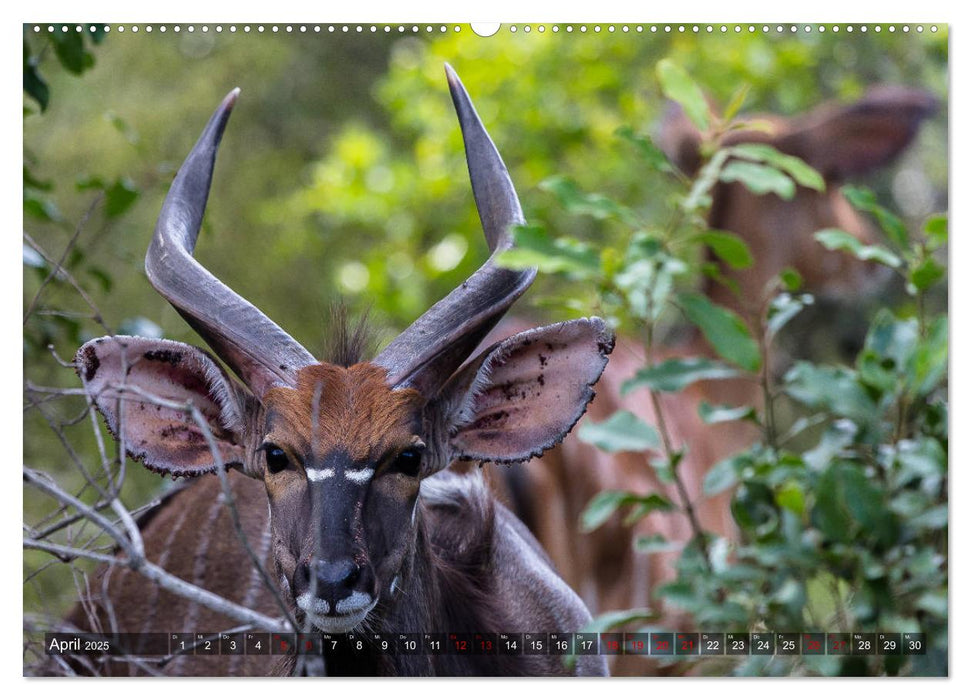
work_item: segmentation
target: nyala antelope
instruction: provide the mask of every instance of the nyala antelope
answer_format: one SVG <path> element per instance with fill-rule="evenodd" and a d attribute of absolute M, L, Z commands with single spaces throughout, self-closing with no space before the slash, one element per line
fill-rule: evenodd
<path fill-rule="evenodd" d="M 361 361 L 353 347 L 341 347 L 330 361 L 320 362 L 271 320 L 213 276 L 193 258 L 219 143 L 238 94 L 233 90 L 218 108 L 178 173 L 165 200 L 145 262 L 149 280 L 241 381 L 234 380 L 207 351 L 179 342 L 118 336 L 93 339 L 78 350 L 75 363 L 86 391 L 130 456 L 162 475 L 199 478 L 221 467 L 209 447 L 212 440 L 231 478 L 244 528 L 260 554 L 273 563 L 283 598 L 304 630 L 327 632 L 539 632 L 580 630 L 591 618 L 580 598 L 563 582 L 527 528 L 492 497 L 477 470 L 462 475 L 446 469 L 455 461 L 512 463 L 527 460 L 558 443 L 583 414 L 613 347 L 613 336 L 599 318 L 580 319 L 520 332 L 471 357 L 478 345 L 535 278 L 535 270 L 513 271 L 497 267 L 491 258 L 466 281 L 431 308 L 370 361 Z M 147 556 L 173 573 L 251 607 L 273 613 L 273 603 L 232 531 L 215 476 L 207 476 L 177 493 L 142 524 Z M 224 630 L 236 623 L 157 587 L 128 570 L 108 570 L 102 585 L 71 618 L 78 626 L 130 632 Z M 603 656 L 583 656 L 571 669 L 555 656 L 374 655 L 324 658 L 324 670 L 332 675 L 605 675 Z M 492 256 L 512 246 L 510 227 L 525 220 L 505 166 L 456 74 L 446 65 L 447 79 L 462 131 L 475 201 Z M 293 656 L 280 663 L 258 656 L 176 658 L 163 672 L 195 675 L 292 673 Z M 191 402 L 206 417 L 207 430 L 172 404 Z"/>

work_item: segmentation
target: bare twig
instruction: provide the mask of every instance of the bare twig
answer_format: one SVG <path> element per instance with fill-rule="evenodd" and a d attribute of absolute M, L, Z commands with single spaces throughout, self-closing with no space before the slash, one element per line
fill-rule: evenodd
<path fill-rule="evenodd" d="M 128 557 L 127 561 L 93 552 L 89 549 L 68 546 L 44 541 L 39 538 L 25 538 L 23 546 L 48 552 L 68 561 L 78 558 L 91 559 L 102 563 L 127 566 L 149 578 L 168 590 L 184 597 L 188 597 L 242 622 L 273 630 L 281 629 L 280 622 L 243 607 L 167 573 L 160 567 L 145 560 L 141 535 L 130 513 L 116 497 L 109 502 L 122 527 L 82 501 L 66 492 L 41 473 L 24 466 L 24 480 L 61 503 L 74 508 L 78 515 L 96 524 L 120 546 Z M 218 449 L 207 422 L 199 409 L 191 404 L 167 400 L 151 395 L 137 387 L 122 385 L 110 387 L 122 401 L 127 395 L 135 395 L 159 405 L 188 413 L 200 427 L 216 460 L 223 468 L 219 470 L 226 499 L 237 534 L 259 571 L 264 582 L 273 593 L 285 616 L 282 622 L 287 629 L 296 629 L 296 623 L 261 561 L 247 541 Z"/>
<path fill-rule="evenodd" d="M 138 553 L 120 530 L 108 519 L 77 498 L 68 493 L 55 484 L 48 475 L 23 466 L 23 476 L 26 481 L 44 493 L 61 503 L 72 507 L 91 521 L 98 525 L 124 549 L 130 558 L 138 558 Z"/>
<path fill-rule="evenodd" d="M 237 536 L 257 570 L 264 584 L 273 596 L 279 608 L 290 623 L 293 629 L 297 629 L 297 624 L 281 595 L 278 588 L 270 578 L 261 559 L 252 548 L 242 526 L 232 490 L 229 483 L 225 465 L 222 459 L 218 446 L 213 437 L 210 428 L 201 411 L 190 402 L 184 406 L 190 411 L 194 421 L 202 431 L 217 467 L 216 472 L 220 480 L 225 504 L 228 509 Z"/>
<path fill-rule="evenodd" d="M 88 550 L 25 538 L 23 542 L 25 548 L 48 552 L 66 560 L 87 559 L 113 566 L 127 566 L 167 590 L 182 597 L 193 600 L 218 613 L 225 615 L 245 624 L 269 631 L 292 630 L 289 621 L 283 618 L 270 618 L 255 611 L 235 603 L 173 575 L 151 562 L 144 560 L 125 560 L 110 556 L 98 554 Z"/>
<path fill-rule="evenodd" d="M 679 465 L 675 459 L 677 451 L 673 445 L 664 410 L 659 394 L 653 387 L 648 387 L 649 396 L 656 418 L 664 452 L 674 482 L 682 504 L 682 508 L 692 530 L 693 540 L 697 542 L 702 551 L 704 564 L 708 570 L 713 571 L 706 539 L 692 501 L 680 472 Z M 645 355 L 648 366 L 654 366 L 654 321 L 649 321 L 646 326 Z"/>
<path fill-rule="evenodd" d="M 60 273 L 71 284 L 91 309 L 93 313 L 93 320 L 104 328 L 107 332 L 111 332 L 104 323 L 102 315 L 99 309 L 75 279 L 62 265 L 75 245 L 86 224 L 103 195 L 99 194 L 93 201 L 76 227 L 74 232 L 59 260 L 55 261 L 36 243 L 29 234 L 23 231 L 23 237 L 33 249 L 45 259 L 51 267 L 51 271 L 42 283 L 29 304 L 22 323 L 26 324 L 30 317 L 43 292 L 50 282 Z"/>

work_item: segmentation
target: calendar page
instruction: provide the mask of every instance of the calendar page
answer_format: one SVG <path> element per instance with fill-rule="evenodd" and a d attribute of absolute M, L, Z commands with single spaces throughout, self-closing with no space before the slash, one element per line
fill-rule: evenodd
<path fill-rule="evenodd" d="M 23 24 L 23 674 L 27 676 L 909 676 L 948 677 L 949 481 L 949 29 L 947 23 L 28 23 Z"/>

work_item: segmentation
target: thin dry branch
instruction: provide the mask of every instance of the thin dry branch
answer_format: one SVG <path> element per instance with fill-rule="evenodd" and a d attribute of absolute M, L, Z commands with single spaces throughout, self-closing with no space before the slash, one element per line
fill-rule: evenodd
<path fill-rule="evenodd" d="M 122 481 L 113 479 L 108 466 L 109 459 L 102 443 L 98 445 L 103 467 L 110 481 L 107 492 L 98 486 L 102 498 L 94 505 L 89 505 L 59 486 L 48 474 L 23 466 L 24 482 L 57 501 L 59 513 L 75 511 L 40 531 L 25 525 L 24 548 L 48 552 L 62 561 L 89 560 L 108 566 L 128 567 L 170 592 L 193 601 L 237 621 L 250 628 L 270 630 L 296 630 L 297 626 L 289 609 L 259 558 L 247 541 L 235 502 L 217 446 L 203 415 L 190 403 L 178 403 L 147 394 L 136 387 L 118 386 L 112 388 L 122 401 L 130 395 L 187 413 L 200 427 L 218 464 L 223 465 L 219 472 L 225 496 L 225 502 L 230 511 L 236 532 L 268 588 L 273 592 L 284 615 L 280 618 L 272 618 L 240 605 L 173 575 L 146 559 L 141 535 L 131 511 L 126 508 L 116 495 Z M 49 536 L 76 522 L 90 522 L 99 528 L 99 533 L 81 547 L 50 541 Z M 92 543 L 106 534 L 113 540 L 124 556 L 117 556 L 96 551 Z M 30 387 L 39 391 L 60 395 L 85 394 L 81 391 L 43 387 Z M 89 470 L 80 468 L 87 484 L 95 481 Z M 111 518 L 99 511 L 111 507 L 116 519 Z M 80 458 L 66 445 L 76 465 Z M 46 416 L 52 429 L 59 433 L 50 416 Z M 92 427 L 100 435 L 95 422 Z"/>
<path fill-rule="evenodd" d="M 68 281 L 92 310 L 92 319 L 110 333 L 110 329 L 104 323 L 102 314 L 93 301 L 63 265 L 84 229 L 87 222 L 98 204 L 102 200 L 102 195 L 98 195 L 93 201 L 76 227 L 74 232 L 63 252 L 60 259 L 56 261 L 39 246 L 27 232 L 23 232 L 23 237 L 32 248 L 45 259 L 51 267 L 51 271 L 41 284 L 30 303 L 24 315 L 23 323 L 26 324 L 33 312 L 42 294 L 51 281 L 59 275 Z"/>

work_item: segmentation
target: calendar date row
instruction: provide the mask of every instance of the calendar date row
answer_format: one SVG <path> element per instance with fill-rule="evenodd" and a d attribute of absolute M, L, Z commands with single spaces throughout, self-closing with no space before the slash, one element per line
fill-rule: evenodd
<path fill-rule="evenodd" d="M 762 655 L 922 655 L 926 653 L 926 639 L 923 633 L 785 633 L 769 632 L 747 633 L 658 632 L 498 633 L 354 633 L 338 634 L 316 633 L 193 633 L 124 634 L 108 635 L 64 633 L 48 633 L 44 641 L 48 655 L 136 655 L 140 656 L 254 654 L 278 655 L 299 654 L 358 655 L 362 654 L 429 655 L 443 654 L 560 655 L 733 656 Z"/>

